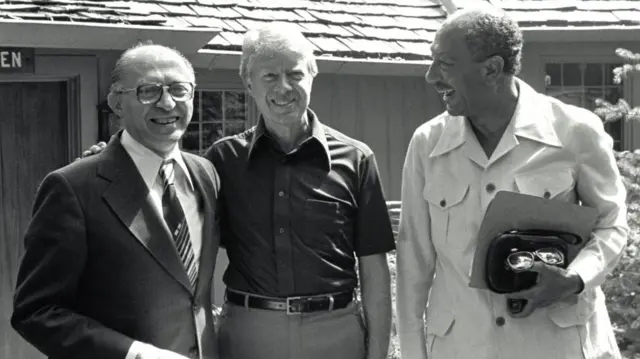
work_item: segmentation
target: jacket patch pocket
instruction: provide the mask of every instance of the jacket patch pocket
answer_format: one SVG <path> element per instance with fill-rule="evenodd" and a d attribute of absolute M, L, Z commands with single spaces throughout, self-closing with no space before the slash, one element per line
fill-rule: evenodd
<path fill-rule="evenodd" d="M 592 317 L 595 312 L 597 301 L 600 300 L 603 302 L 604 298 L 597 298 L 599 297 L 597 289 L 591 289 L 578 296 L 578 300 L 574 303 L 566 301 L 567 302 L 557 302 L 550 306 L 548 313 L 551 320 L 560 328 L 564 328 L 586 324 L 588 320 Z"/>
<path fill-rule="evenodd" d="M 515 182 L 520 193 L 536 196 L 549 199 L 560 197 L 568 193 L 573 192 L 575 183 L 570 168 L 563 169 L 559 169 L 531 172 L 519 173 L 515 175 Z"/>
<path fill-rule="evenodd" d="M 431 222 L 431 230 L 432 240 L 435 246 L 445 250 L 448 247 L 454 247 L 459 248 L 467 244 L 460 241 L 465 238 L 465 233 L 460 233 L 457 231 L 466 229 L 466 226 L 457 226 L 456 223 L 463 223 L 466 218 L 464 208 L 462 208 L 469 189 L 469 184 L 453 182 L 441 185 L 435 184 L 427 184 L 423 191 L 423 197 L 429 204 L 429 211 Z"/>
<path fill-rule="evenodd" d="M 454 318 L 452 314 L 445 311 L 434 314 L 427 314 L 426 327 L 427 354 L 429 358 L 434 357 L 434 346 L 435 342 L 448 334 L 453 326 Z"/>
<path fill-rule="evenodd" d="M 455 320 L 454 315 L 447 311 L 441 311 L 431 314 L 427 314 L 426 325 L 426 330 L 427 334 L 432 334 L 438 336 L 443 337 L 449 333 Z"/>

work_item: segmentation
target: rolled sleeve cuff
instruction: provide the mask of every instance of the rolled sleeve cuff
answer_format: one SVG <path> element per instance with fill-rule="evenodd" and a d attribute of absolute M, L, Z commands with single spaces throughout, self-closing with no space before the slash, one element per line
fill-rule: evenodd
<path fill-rule="evenodd" d="M 135 359 L 137 356 L 139 354 L 144 350 L 145 344 L 141 342 L 137 341 L 134 341 L 130 347 L 125 359 Z"/>
<path fill-rule="evenodd" d="M 580 276 L 584 284 L 583 291 L 594 288 L 599 285 L 599 278 L 603 270 L 601 266 L 602 260 L 592 253 L 582 253 L 569 265 L 568 270 L 574 272 Z"/>
<path fill-rule="evenodd" d="M 418 331 L 404 332 L 400 332 L 398 333 L 400 345 L 401 359 L 427 359 L 426 340 L 425 342 L 424 331 L 416 330 Z"/>

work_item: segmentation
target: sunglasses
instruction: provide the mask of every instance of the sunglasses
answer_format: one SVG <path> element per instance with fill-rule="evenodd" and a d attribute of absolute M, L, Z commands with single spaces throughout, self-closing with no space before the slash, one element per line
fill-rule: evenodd
<path fill-rule="evenodd" d="M 143 104 L 152 104 L 158 102 L 162 97 L 165 90 L 166 90 L 174 101 L 179 102 L 184 102 L 193 98 L 195 85 L 189 82 L 175 82 L 170 85 L 152 84 L 144 84 L 140 85 L 135 88 L 123 89 L 116 91 L 119 93 L 126 93 L 135 91 L 138 101 Z"/>
<path fill-rule="evenodd" d="M 532 267 L 535 260 L 537 258 L 544 263 L 549 265 L 560 266 L 564 264 L 564 256 L 562 252 L 554 248 L 542 248 L 533 252 L 525 251 L 519 251 L 511 253 L 507 258 L 505 262 L 506 268 L 516 272 L 526 271 Z"/>

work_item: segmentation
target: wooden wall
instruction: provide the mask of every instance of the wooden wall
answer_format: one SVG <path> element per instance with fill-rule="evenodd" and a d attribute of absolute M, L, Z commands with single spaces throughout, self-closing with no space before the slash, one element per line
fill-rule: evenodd
<path fill-rule="evenodd" d="M 426 84 L 423 77 L 403 76 L 376 76 L 319 74 L 313 84 L 310 107 L 316 112 L 322 122 L 349 136 L 364 142 L 372 148 L 376 155 L 386 194 L 389 200 L 399 200 L 400 194 L 401 172 L 405 154 L 410 138 L 417 127 L 444 110 L 438 94 Z M 240 89 L 242 85 L 236 71 L 230 70 L 217 70 L 209 71 L 197 69 L 198 77 L 198 84 L 201 88 Z"/>
<path fill-rule="evenodd" d="M 324 123 L 346 134 L 367 144 L 375 153 L 386 194 L 387 200 L 400 200 L 400 194 L 402 167 L 409 140 L 417 127 L 442 112 L 444 108 L 437 93 L 425 81 L 423 77 L 360 76 L 348 75 L 324 75 L 320 74 L 314 83 L 311 106 Z"/>

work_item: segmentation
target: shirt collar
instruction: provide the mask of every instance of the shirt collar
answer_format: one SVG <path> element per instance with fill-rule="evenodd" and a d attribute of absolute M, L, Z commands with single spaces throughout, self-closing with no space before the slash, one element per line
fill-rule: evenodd
<path fill-rule="evenodd" d="M 155 182 L 158 176 L 162 163 L 164 159 L 140 143 L 124 130 L 121 137 L 121 143 L 132 159 L 143 179 L 149 189 L 153 188 Z M 194 188 L 192 180 L 178 145 L 177 144 L 165 159 L 174 159 L 185 176 L 187 184 L 192 191 Z"/>
<path fill-rule="evenodd" d="M 514 135 L 520 137 L 526 138 L 556 147 L 563 147 L 553 126 L 552 120 L 553 116 L 549 103 L 546 98 L 538 93 L 522 80 L 516 78 L 517 84 L 519 88 L 519 95 L 515 110 L 510 123 L 502 136 L 509 136 Z M 468 136 L 474 135 L 469 123 L 464 116 L 451 116 L 445 113 L 445 119 L 444 128 L 436 145 L 429 156 L 434 157 L 448 153 L 466 142 Z"/>
<path fill-rule="evenodd" d="M 325 130 L 324 127 L 317 117 L 317 116 L 311 109 L 307 109 L 307 115 L 309 123 L 311 127 L 311 136 L 302 142 L 298 148 L 299 149 L 309 141 L 317 141 L 322 146 L 324 155 L 326 156 L 328 167 L 331 168 L 331 158 Z M 265 125 L 263 116 L 261 114 L 250 142 L 248 154 L 248 158 L 249 160 L 257 149 L 258 141 L 263 137 L 270 137 Z"/>
<path fill-rule="evenodd" d="M 515 135 L 537 141 L 555 147 L 562 147 L 562 144 L 557 135 L 553 126 L 553 114 L 547 97 L 536 92 L 533 88 L 523 81 L 516 79 L 520 90 L 520 97 L 514 115 L 516 121 L 514 131 Z"/>

